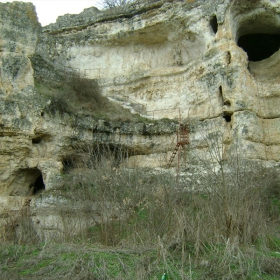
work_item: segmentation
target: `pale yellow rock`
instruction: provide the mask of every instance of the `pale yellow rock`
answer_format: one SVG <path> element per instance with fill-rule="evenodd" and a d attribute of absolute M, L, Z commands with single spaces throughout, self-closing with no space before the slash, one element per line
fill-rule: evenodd
<path fill-rule="evenodd" d="M 76 231 L 79 226 L 84 227 L 88 221 L 84 216 L 78 226 L 76 220 L 63 217 L 57 212 L 58 206 L 70 202 L 53 195 L 41 200 L 32 193 L 36 180 L 42 178 L 45 190 L 50 191 L 59 184 L 65 163 L 82 149 L 88 148 L 97 143 L 126 148 L 131 156 L 126 162 L 128 167 L 165 167 L 176 145 L 176 123 L 160 124 L 98 121 L 88 117 L 81 118 L 70 114 L 47 114 L 45 109 L 52 105 L 52 101 L 45 96 L 39 96 L 34 87 L 34 75 L 40 74 L 44 78 L 52 77 L 69 67 L 77 70 L 84 78 L 97 79 L 103 95 L 133 111 L 155 120 L 162 118 L 180 119 L 190 127 L 189 142 L 180 161 L 185 167 L 198 164 L 202 161 L 210 163 L 216 171 L 215 163 L 235 156 L 276 166 L 280 159 L 280 63 L 279 45 L 274 46 L 276 52 L 252 62 L 250 51 L 245 51 L 239 40 L 241 36 L 261 33 L 278 35 L 280 27 L 280 2 L 271 0 L 248 1 L 238 0 L 215 0 L 211 1 L 158 2 L 145 10 L 132 9 L 120 18 L 94 10 L 91 19 L 83 18 L 84 13 L 71 20 L 61 17 L 57 23 L 44 28 L 42 33 L 32 4 L 18 3 L 0 3 L 0 192 L 0 209 L 10 205 L 10 209 L 22 206 L 19 198 L 32 196 L 31 209 L 35 213 L 32 220 L 41 239 L 61 238 L 67 226 Z M 41 64 L 33 69 L 31 61 L 32 56 L 42 59 Z M 252 50 L 257 51 L 262 48 L 263 40 L 260 36 Z M 170 166 L 177 167 L 177 157 Z M 19 11 L 23 18 L 13 17 Z"/>

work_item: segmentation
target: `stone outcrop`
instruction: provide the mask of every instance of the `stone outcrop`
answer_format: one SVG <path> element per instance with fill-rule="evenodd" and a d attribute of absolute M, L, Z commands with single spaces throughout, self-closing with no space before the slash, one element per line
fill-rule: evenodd
<path fill-rule="evenodd" d="M 8 4 L 1 3 L 0 16 L 1 20 L 0 31 L 0 53 L 1 57 L 0 64 L 0 94 L 5 96 L 15 92 L 23 91 L 29 87 L 34 86 L 33 71 L 30 61 L 29 56 L 33 54 L 35 50 L 37 41 L 41 28 L 38 22 L 34 7 L 31 3 L 26 4 L 19 2 L 14 2 L 12 3 Z"/>
<path fill-rule="evenodd" d="M 237 152 L 247 159 L 269 162 L 276 167 L 280 162 L 280 91 L 279 40 L 280 22 L 280 2 L 269 0 L 224 0 L 202 1 L 188 0 L 181 2 L 169 2 L 159 1 L 144 5 L 132 5 L 123 10 L 111 11 L 100 11 L 93 7 L 85 10 L 80 15 L 66 15 L 58 18 L 56 23 L 42 28 L 38 22 L 34 7 L 29 3 L 0 3 L 0 183 L 0 208 L 21 209 L 25 204 L 25 198 L 34 195 L 42 189 L 51 190 L 58 184 L 66 161 L 77 153 L 75 148 L 94 143 L 103 143 L 127 148 L 130 154 L 130 166 L 159 166 L 169 157 L 174 145 L 170 146 L 176 131 L 179 115 L 190 127 L 188 158 L 194 153 L 205 155 L 210 146 L 208 142 L 215 136 L 222 142 L 221 158 L 225 159 Z M 103 95 L 116 103 L 129 98 L 130 102 L 127 107 L 134 109 L 140 106 L 142 115 L 152 119 L 165 118 L 169 121 L 130 122 L 119 120 L 111 121 L 99 120 L 85 114 L 51 113 L 52 100 L 49 96 L 39 94 L 34 84 L 34 79 L 48 86 L 59 85 L 66 70 L 76 72 L 89 79 L 97 79 Z M 45 206 L 59 204 L 60 199 L 47 197 Z M 38 209 L 43 207 L 44 201 L 38 199 L 29 204 Z M 51 223 L 46 215 L 44 229 Z"/>
<path fill-rule="evenodd" d="M 178 117 L 177 108 L 181 108 L 181 117 L 202 120 L 224 118 L 221 128 L 228 137 L 227 143 L 232 144 L 237 135 L 247 157 L 264 160 L 279 160 L 279 112 L 278 57 L 279 42 L 277 38 L 279 29 L 279 3 L 274 1 L 211 1 L 205 2 L 195 1 L 169 3 L 157 2 L 143 9 L 135 7 L 119 14 L 105 14 L 94 10 L 87 20 L 82 20 L 83 14 L 76 16 L 74 21 L 67 15 L 55 24 L 45 27 L 36 51 L 48 60 L 59 62 L 77 69 L 90 78 L 98 78 L 103 88 L 103 94 L 114 99 L 127 95 L 144 106 L 148 116 L 167 117 L 171 118 Z M 252 62 L 249 58 L 255 54 L 256 58 Z M 269 50 L 272 44 L 276 52 L 272 53 L 273 49 Z M 257 58 L 263 52 L 264 57 Z M 270 42 L 265 45 L 264 40 Z M 68 27 L 64 28 L 67 21 Z"/>

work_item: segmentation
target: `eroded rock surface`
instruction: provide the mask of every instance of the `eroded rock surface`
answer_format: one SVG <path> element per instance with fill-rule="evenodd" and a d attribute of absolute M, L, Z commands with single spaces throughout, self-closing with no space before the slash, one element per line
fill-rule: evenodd
<path fill-rule="evenodd" d="M 9 206 L 19 210 L 25 205 L 25 197 L 32 197 L 44 189 L 51 190 L 59 181 L 65 164 L 76 152 L 75 148 L 94 143 L 100 143 L 127 148 L 130 154 L 129 167 L 138 165 L 153 167 L 164 165 L 174 148 L 172 141 L 176 133 L 179 115 L 189 126 L 190 131 L 187 158 L 196 153 L 211 161 L 204 153 L 211 148 L 208 141 L 215 136 L 222 141 L 221 158 L 226 159 L 237 153 L 248 159 L 268 162 L 273 165 L 278 165 L 280 158 L 280 68 L 279 64 L 280 54 L 280 1 L 266 0 L 251 1 L 243 0 L 194 1 L 188 0 L 183 2 L 156 2 L 142 6 L 132 5 L 125 10 L 114 12 L 100 11 L 93 7 L 77 15 L 67 15 L 58 18 L 57 22 L 41 29 L 33 5 L 19 2 L 0 4 L 0 183 L 1 204 L 3 209 Z M 103 95 L 136 111 L 141 107 L 141 114 L 151 119 L 169 118 L 169 121 L 145 122 L 111 121 L 99 120 L 83 114 L 51 113 L 52 100 L 46 95 L 40 95 L 34 86 L 34 79 L 48 85 L 59 84 L 65 71 L 74 70 L 89 79 L 97 79 Z M 55 212 L 44 216 L 41 229 L 47 230 L 57 218 L 52 219 L 50 215 L 56 216 Z M 44 200 L 40 199 L 29 204 L 43 209 Z M 50 198 L 46 196 L 46 205 L 52 203 Z M 130 103 L 121 102 L 129 97 Z"/>
<path fill-rule="evenodd" d="M 158 2 L 143 9 L 132 8 L 116 19 L 117 15 L 108 15 L 96 12 L 90 19 L 78 25 L 78 20 L 70 21 L 67 29 L 61 27 L 61 17 L 56 24 L 45 27 L 42 37 L 42 43 L 38 43 L 37 52 L 48 59 L 62 63 L 78 69 L 87 77 L 98 78 L 103 87 L 103 94 L 116 99 L 122 96 L 128 96 L 145 107 L 147 116 L 168 117 L 178 117 L 178 107 L 183 118 L 196 118 L 203 120 L 225 118 L 222 127 L 231 139 L 227 143 L 232 144 L 238 135 L 244 147 L 253 147 L 254 153 L 244 148 L 247 157 L 258 159 L 279 160 L 278 140 L 279 114 L 278 106 L 279 100 L 278 68 L 279 44 L 279 1 L 214 1 L 208 2 L 194 1 L 168 3 Z M 245 129 L 241 135 L 238 126 L 254 127 L 254 135 L 259 135 L 258 140 L 247 134 Z M 65 15 L 64 22 L 70 17 Z M 52 41 L 44 39 L 51 37 Z"/>

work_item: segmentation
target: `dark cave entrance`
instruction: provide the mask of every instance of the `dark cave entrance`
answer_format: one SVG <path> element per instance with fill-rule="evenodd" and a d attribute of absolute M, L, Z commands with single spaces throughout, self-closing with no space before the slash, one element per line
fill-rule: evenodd
<path fill-rule="evenodd" d="M 41 137 L 36 137 L 32 139 L 32 144 L 37 144 L 41 143 L 41 139 L 42 141 Z"/>
<path fill-rule="evenodd" d="M 39 193 L 44 190 L 45 190 L 45 185 L 41 171 L 37 168 L 29 168 L 25 169 L 20 169 L 16 172 L 14 181 L 10 185 L 8 190 L 8 194 L 12 196 L 28 196 L 35 195 Z"/>
<path fill-rule="evenodd" d="M 215 15 L 211 17 L 210 20 L 210 24 L 212 31 L 216 34 L 218 31 L 218 23 L 217 18 Z"/>
<path fill-rule="evenodd" d="M 223 117 L 225 121 L 229 123 L 230 121 L 231 123 L 232 117 L 232 112 L 223 112 Z"/>
<path fill-rule="evenodd" d="M 238 39 L 238 46 L 240 47 L 247 53 L 249 61 L 260 61 L 270 57 L 272 55 L 279 50 L 280 44 L 280 35 L 276 34 L 270 34 L 257 33 L 253 34 L 249 34 L 243 35 Z"/>
<path fill-rule="evenodd" d="M 44 190 L 45 190 L 45 185 L 43 179 L 42 173 L 40 171 L 40 175 L 37 178 L 33 186 L 33 188 L 31 192 L 32 192 L 31 195 L 35 195 Z"/>
<path fill-rule="evenodd" d="M 69 155 L 69 156 L 65 158 L 62 160 L 63 168 L 62 173 L 65 174 L 69 173 L 69 171 L 75 168 L 77 164 L 78 160 L 78 157 L 74 155 Z"/>

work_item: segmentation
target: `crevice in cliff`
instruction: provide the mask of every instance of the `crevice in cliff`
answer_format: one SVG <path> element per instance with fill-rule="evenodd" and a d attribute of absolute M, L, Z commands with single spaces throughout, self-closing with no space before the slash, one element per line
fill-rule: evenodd
<path fill-rule="evenodd" d="M 212 30 L 214 33 L 215 35 L 218 31 L 218 23 L 216 15 L 215 15 L 211 17 L 210 20 L 210 26 Z"/>
<path fill-rule="evenodd" d="M 219 93 L 222 103 L 222 105 L 224 105 L 224 101 L 223 92 L 222 86 L 219 86 Z"/>
<path fill-rule="evenodd" d="M 229 107 L 231 106 L 231 102 L 230 101 L 225 99 L 223 94 L 223 90 L 222 86 L 219 86 L 219 93 L 221 101 L 222 106 L 225 106 Z"/>
<path fill-rule="evenodd" d="M 262 115 L 261 115 L 258 113 L 256 113 L 256 116 L 261 119 L 266 120 L 270 120 L 279 119 L 280 118 L 280 114 L 279 116 L 266 117 Z M 252 110 L 251 112 L 253 112 Z"/>
<path fill-rule="evenodd" d="M 226 57 L 227 65 L 231 64 L 231 54 L 229 50 L 226 55 Z"/>
<path fill-rule="evenodd" d="M 219 119 L 221 116 L 220 112 L 219 114 L 209 117 L 204 117 L 206 118 L 202 117 L 198 118 L 198 121 L 201 122 L 208 120 L 210 120 Z"/>

